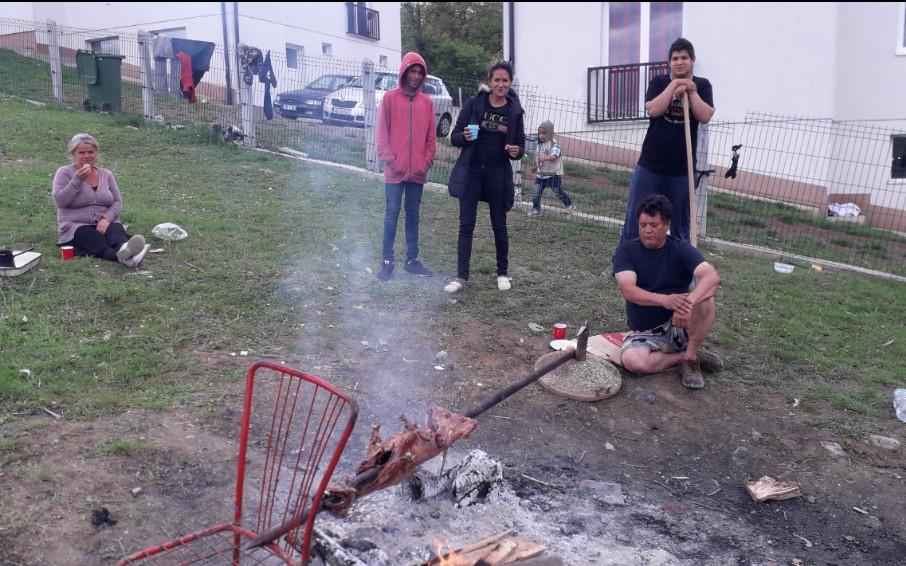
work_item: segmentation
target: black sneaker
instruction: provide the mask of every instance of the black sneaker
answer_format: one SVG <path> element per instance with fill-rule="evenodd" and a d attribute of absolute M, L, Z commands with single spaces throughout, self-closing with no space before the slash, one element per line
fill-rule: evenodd
<path fill-rule="evenodd" d="M 383 260 L 382 265 L 377 277 L 380 281 L 385 282 L 391 279 L 394 268 L 394 262 L 387 260 Z"/>
<path fill-rule="evenodd" d="M 411 274 L 423 277 L 430 277 L 434 275 L 434 273 L 417 260 L 410 260 L 412 261 L 407 261 L 404 267 L 405 271 Z"/>

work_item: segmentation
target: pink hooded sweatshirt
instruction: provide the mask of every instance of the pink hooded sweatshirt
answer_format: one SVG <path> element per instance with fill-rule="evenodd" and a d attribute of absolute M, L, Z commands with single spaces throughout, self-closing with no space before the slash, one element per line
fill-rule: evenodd
<path fill-rule="evenodd" d="M 403 87 L 406 73 L 412 65 L 422 65 L 427 75 L 427 67 L 423 58 L 415 52 L 409 52 L 403 57 L 399 72 L 398 87 L 386 93 L 382 100 L 378 115 L 376 139 L 378 157 L 384 164 L 385 184 L 396 184 L 406 181 L 423 184 L 427 181 L 427 173 L 433 163 L 436 147 L 435 116 L 432 98 L 421 92 L 421 84 L 414 95 L 407 94 Z"/>

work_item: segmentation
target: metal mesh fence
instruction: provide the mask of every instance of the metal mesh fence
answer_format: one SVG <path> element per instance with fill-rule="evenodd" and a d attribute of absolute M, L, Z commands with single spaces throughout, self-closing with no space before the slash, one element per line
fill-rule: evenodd
<path fill-rule="evenodd" d="M 776 116 L 753 112 L 740 122 L 714 121 L 699 130 L 698 169 L 708 171 L 699 184 L 700 235 L 901 274 L 906 270 L 906 120 L 860 123 Z M 254 76 L 251 85 L 243 86 L 243 71 L 234 53 L 215 45 L 208 70 L 197 87 L 194 104 L 185 99 L 179 87 L 180 66 L 176 59 L 156 56 L 150 40 L 122 31 L 80 29 L 0 18 L 0 92 L 44 102 L 58 100 L 68 106 L 83 106 L 91 91 L 77 70 L 76 53 L 81 49 L 122 56 L 121 112 L 149 118 L 152 122 L 196 128 L 211 144 L 244 137 L 262 148 L 304 153 L 309 157 L 362 167 L 368 166 L 368 130 L 362 101 L 337 96 L 335 88 L 363 75 L 363 62 L 272 52 L 270 58 L 278 85 L 270 91 L 275 105 L 272 120 L 264 117 L 264 85 Z M 629 184 L 648 124 L 646 119 L 590 122 L 589 102 L 547 96 L 541 87 L 515 84 L 526 110 L 527 156 L 516 165 L 517 204 L 510 219 L 527 229 L 549 229 L 552 223 L 602 224 L 617 228 L 624 218 Z M 552 120 L 564 157 L 563 187 L 579 210 L 571 213 L 549 189 L 541 197 L 541 216 L 530 217 L 535 178 L 532 170 L 537 129 L 543 120 Z M 434 95 L 439 124 L 438 150 L 429 180 L 445 185 L 460 150 L 450 145 L 447 134 L 464 100 L 476 92 L 479 80 L 441 76 L 441 92 Z M 384 91 L 396 85 L 397 70 L 375 67 L 375 105 Z M 55 43 L 59 50 L 59 71 L 52 55 Z M 147 48 L 147 69 L 142 70 L 142 57 Z M 828 216 L 831 209 L 843 216 Z"/>

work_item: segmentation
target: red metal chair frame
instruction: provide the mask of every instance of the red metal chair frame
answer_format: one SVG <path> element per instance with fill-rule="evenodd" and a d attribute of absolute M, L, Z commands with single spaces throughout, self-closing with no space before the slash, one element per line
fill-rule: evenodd
<path fill-rule="evenodd" d="M 145 559 L 158 558 L 171 550 L 182 555 L 174 558 L 180 564 L 216 563 L 247 564 L 273 563 L 275 557 L 290 565 L 295 564 L 293 556 L 298 551 L 302 565 L 309 561 L 312 530 L 321 499 L 357 419 L 358 409 L 356 402 L 322 379 L 281 365 L 262 362 L 252 366 L 248 373 L 241 430 L 233 522 L 214 526 L 134 553 L 122 559 L 118 565 L 132 564 Z M 255 529 L 242 525 L 243 499 L 245 485 L 247 453 L 253 396 L 257 380 L 267 379 L 258 372 L 264 368 L 279 374 L 274 405 L 267 434 Z M 252 549 L 242 546 L 259 533 L 280 524 L 306 508 L 310 510 L 302 536 L 295 529 L 280 540 Z M 314 492 L 313 488 L 324 455 L 334 438 L 336 444 Z M 292 469 L 286 501 L 281 504 L 278 500 L 277 486 L 285 487 L 287 483 L 285 461 Z M 323 407 L 323 413 L 316 424 L 312 419 L 315 409 Z M 302 429 L 292 434 L 294 426 Z"/>

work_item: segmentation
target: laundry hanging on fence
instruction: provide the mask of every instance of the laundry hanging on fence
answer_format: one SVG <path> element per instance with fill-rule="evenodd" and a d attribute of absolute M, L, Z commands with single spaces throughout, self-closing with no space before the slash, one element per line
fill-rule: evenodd
<path fill-rule="evenodd" d="M 252 46 L 244 45 L 240 45 L 239 50 L 240 70 L 243 82 L 247 85 L 253 85 L 254 77 L 259 74 L 259 68 L 263 60 L 263 55 L 260 49 Z"/>
<path fill-rule="evenodd" d="M 731 178 L 735 179 L 737 175 L 738 171 L 739 151 L 743 146 L 742 144 L 737 144 L 732 146 L 731 147 L 732 154 L 731 159 L 731 166 L 726 172 L 724 178 Z"/>
<path fill-rule="evenodd" d="M 180 75 L 180 84 L 183 95 L 191 103 L 196 102 L 195 90 L 204 75 L 210 69 L 210 63 L 215 47 L 215 43 L 177 38 L 172 38 L 173 51 L 182 64 L 182 69 Z"/>
<path fill-rule="evenodd" d="M 268 121 L 273 119 L 273 109 L 270 91 L 271 87 L 276 87 L 277 83 L 271 62 L 271 53 L 268 51 L 261 66 L 259 68 L 258 78 L 265 85 L 264 96 L 264 104 L 263 111 Z"/>
<path fill-rule="evenodd" d="M 152 49 L 154 59 L 170 59 L 175 58 L 175 54 L 173 50 L 172 37 L 162 36 L 155 36 L 153 39 Z"/>

